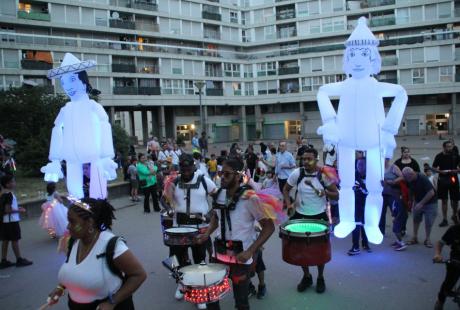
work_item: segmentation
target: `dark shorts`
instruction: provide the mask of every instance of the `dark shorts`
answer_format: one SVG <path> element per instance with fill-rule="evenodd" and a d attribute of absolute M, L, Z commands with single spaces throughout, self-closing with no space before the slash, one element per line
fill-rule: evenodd
<path fill-rule="evenodd" d="M 438 184 L 437 193 L 438 199 L 445 200 L 449 199 L 454 201 L 458 201 L 460 196 L 459 191 L 459 182 L 457 177 L 453 177 L 453 182 L 449 177 L 448 179 L 440 178 L 438 180 Z"/>
<path fill-rule="evenodd" d="M 4 223 L 0 224 L 0 239 L 4 241 L 16 241 L 21 239 L 21 231 L 20 227 L 19 222 L 13 222 L 9 223 Z"/>
<path fill-rule="evenodd" d="M 262 256 L 263 251 L 259 249 L 256 254 L 255 256 L 257 256 L 255 259 L 255 271 L 257 274 L 266 270 L 266 267 L 263 260 L 263 254 Z"/>
<path fill-rule="evenodd" d="M 306 219 L 319 220 L 323 220 L 327 222 L 329 221 L 328 217 L 326 212 L 314 215 L 304 215 L 300 213 L 296 212 L 295 213 L 290 219 L 290 220 L 301 219 Z"/>
<path fill-rule="evenodd" d="M 136 179 L 132 179 L 130 180 L 131 188 L 134 189 L 138 189 L 139 187 L 139 181 Z"/>
<path fill-rule="evenodd" d="M 437 210 L 438 208 L 437 203 L 432 203 L 430 204 L 424 205 L 421 209 L 415 210 L 413 210 L 413 219 L 414 223 L 420 223 L 422 220 L 424 216 L 425 219 L 425 224 L 428 228 L 432 226 L 437 215 Z"/>

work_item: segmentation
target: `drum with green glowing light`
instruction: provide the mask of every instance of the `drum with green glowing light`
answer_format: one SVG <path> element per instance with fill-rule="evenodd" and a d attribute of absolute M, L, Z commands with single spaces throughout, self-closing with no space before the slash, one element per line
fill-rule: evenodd
<path fill-rule="evenodd" d="M 282 257 L 284 261 L 290 264 L 300 266 L 315 266 L 325 264 L 331 260 L 330 230 L 327 222 L 319 220 L 298 219 L 288 221 L 280 226 L 280 231 L 279 235 L 282 240 Z"/>

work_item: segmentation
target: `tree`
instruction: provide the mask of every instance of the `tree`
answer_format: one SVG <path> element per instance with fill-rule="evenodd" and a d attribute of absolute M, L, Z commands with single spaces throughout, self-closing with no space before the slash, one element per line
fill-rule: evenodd
<path fill-rule="evenodd" d="M 124 158 L 127 154 L 129 149 L 130 142 L 130 139 L 128 135 L 124 129 L 118 124 L 116 124 L 116 123 L 112 125 L 112 133 L 115 152 L 120 152 Z"/>
<path fill-rule="evenodd" d="M 23 174 L 40 176 L 40 167 L 46 164 L 48 159 L 50 140 L 54 121 L 59 111 L 68 100 L 64 95 L 59 95 L 49 94 L 46 88 L 40 87 L 30 87 L 24 86 L 20 88 L 11 88 L 6 91 L 0 91 L 0 133 L 6 138 L 10 138 L 16 141 L 15 154 L 17 165 Z"/>

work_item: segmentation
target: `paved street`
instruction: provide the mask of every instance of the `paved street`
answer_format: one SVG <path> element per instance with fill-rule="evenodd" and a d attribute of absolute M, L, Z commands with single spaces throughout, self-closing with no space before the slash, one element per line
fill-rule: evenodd
<path fill-rule="evenodd" d="M 263 300 L 251 299 L 252 309 L 274 310 L 283 309 L 295 310 L 306 309 L 418 309 L 432 309 L 437 291 L 444 273 L 444 266 L 430 263 L 434 251 L 421 245 L 409 247 L 406 252 L 396 252 L 389 246 L 393 239 L 387 235 L 382 245 L 373 246 L 374 253 L 364 253 L 351 258 L 345 253 L 351 246 L 350 237 L 343 239 L 332 238 L 333 254 L 332 261 L 326 267 L 326 278 L 327 292 L 322 295 L 316 294 L 313 287 L 304 293 L 297 293 L 296 286 L 301 277 L 300 268 L 286 264 L 281 259 L 281 242 L 276 231 L 267 244 L 264 252 L 264 256 L 268 271 L 266 277 L 268 296 Z M 129 199 L 117 199 L 112 202 L 118 208 L 116 221 L 114 227 L 115 233 L 125 236 L 129 246 L 143 264 L 149 277 L 134 297 L 137 309 L 196 309 L 191 304 L 175 301 L 173 297 L 175 286 L 174 281 L 168 277 L 168 272 L 161 264 L 161 260 L 167 257 L 168 251 L 161 240 L 159 213 L 143 215 L 141 204 L 133 206 Z M 36 309 L 45 302 L 47 294 L 56 284 L 57 272 L 64 259 L 62 255 L 56 254 L 56 241 L 48 238 L 45 232 L 38 227 L 36 219 L 22 222 L 23 239 L 21 245 L 24 256 L 33 260 L 35 265 L 20 269 L 12 268 L 0 271 L 0 309 Z M 229 294 L 223 300 L 221 309 L 233 309 L 233 295 Z M 433 241 L 437 240 L 443 231 L 437 227 L 438 219 L 434 231 Z M 65 309 L 65 299 L 59 304 L 53 309 Z M 449 300 L 445 309 L 457 309 Z M 419 238 L 423 240 L 423 226 Z M 411 225 L 407 228 L 411 231 Z"/>

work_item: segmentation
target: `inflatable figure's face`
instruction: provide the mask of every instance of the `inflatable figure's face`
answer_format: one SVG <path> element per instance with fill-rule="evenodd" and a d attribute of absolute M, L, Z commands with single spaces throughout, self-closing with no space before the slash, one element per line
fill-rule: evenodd
<path fill-rule="evenodd" d="M 360 79 L 361 78 L 370 76 L 372 71 L 371 52 L 370 48 L 366 47 L 357 47 L 348 49 L 347 53 L 347 57 L 349 64 L 348 63 L 351 73 L 352 77 Z"/>
<path fill-rule="evenodd" d="M 79 78 L 77 73 L 67 73 L 63 75 L 62 75 L 60 79 L 62 88 L 63 88 L 66 93 L 71 99 L 79 96 L 83 94 L 86 94 L 86 84 L 83 83 Z"/>

